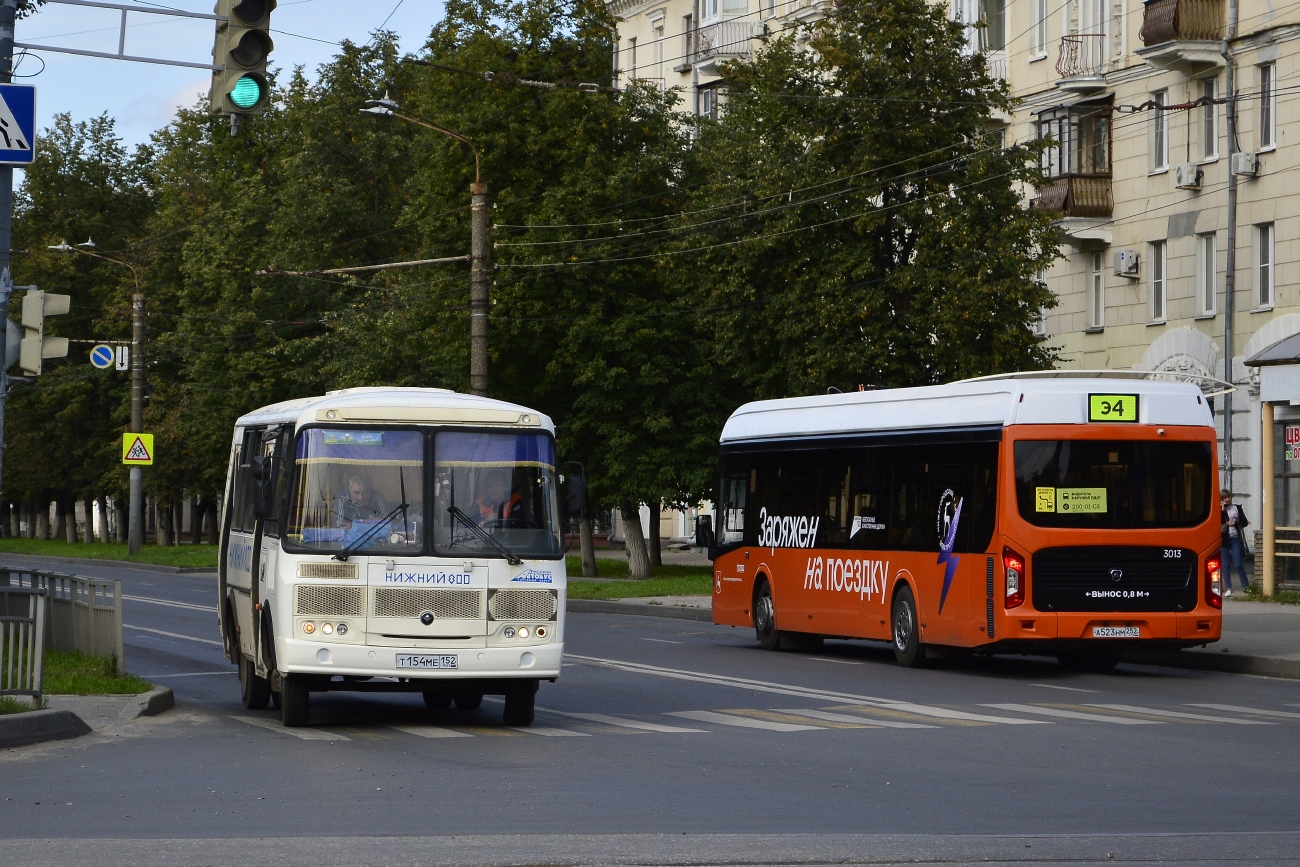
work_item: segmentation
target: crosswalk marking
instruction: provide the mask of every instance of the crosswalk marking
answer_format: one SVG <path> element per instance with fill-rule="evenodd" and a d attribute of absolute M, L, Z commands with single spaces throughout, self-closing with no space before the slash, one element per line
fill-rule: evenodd
<path fill-rule="evenodd" d="M 155 598 L 130 595 L 124 594 L 122 598 L 127 601 L 141 602 L 150 604 L 216 613 L 218 609 L 214 606 L 196 604 Z"/>
<path fill-rule="evenodd" d="M 214 640 L 201 638 L 157 629 L 136 626 L 129 624 L 124 624 L 122 628 L 126 629 L 160 635 L 168 637 L 217 646 L 223 646 L 222 642 Z"/>
<path fill-rule="evenodd" d="M 1060 708 L 1011 703 L 988 703 L 981 706 L 1002 710 L 1069 719 L 1127 725 L 1160 725 L 1165 723 L 1155 720 L 1139 719 L 1068 710 Z"/>
<path fill-rule="evenodd" d="M 670 715 L 698 721 L 738 727 L 761 729 L 780 732 L 809 731 L 824 730 L 824 727 L 786 723 L 745 717 L 710 711 L 681 711 L 668 713 Z"/>
<path fill-rule="evenodd" d="M 864 706 L 884 710 L 897 710 L 925 717 L 962 721 L 1017 725 L 1052 724 L 1043 720 L 1032 720 L 972 713 L 935 706 L 922 705 L 906 702 L 889 702 L 888 704 L 876 703 Z"/>
<path fill-rule="evenodd" d="M 1202 703 L 1189 703 L 1188 706 L 1206 708 L 1208 709 L 1285 718 L 1300 719 L 1300 713 L 1262 709 L 1224 704 Z"/>
<path fill-rule="evenodd" d="M 627 728 L 662 733 L 707 733 L 703 730 L 678 727 L 601 714 L 569 712 L 548 709 L 539 707 L 538 710 L 548 713 L 596 722 L 623 728 Z"/>
<path fill-rule="evenodd" d="M 328 741 L 347 741 L 351 739 L 343 735 L 318 729 L 289 727 L 285 727 L 278 722 L 271 719 L 245 716 L 234 716 L 233 719 L 271 731 L 305 740 Z"/>
<path fill-rule="evenodd" d="M 431 739 L 472 737 L 472 734 L 430 725 L 392 725 L 388 727 L 398 731 L 417 736 Z"/>
<path fill-rule="evenodd" d="M 522 733 L 547 737 L 589 737 L 589 734 L 565 729 L 546 727 L 541 727 L 534 725 L 533 726 L 517 728 Z"/>
<path fill-rule="evenodd" d="M 840 720 L 813 719 L 805 712 L 795 709 L 771 709 L 767 710 L 753 709 L 725 709 L 725 713 L 738 715 L 776 722 L 809 725 L 820 728 L 845 729 L 866 729 L 875 727 L 872 722 L 864 717 L 851 717 L 846 715 Z"/>
<path fill-rule="evenodd" d="M 799 709 L 773 709 L 777 712 L 789 714 L 802 717 L 830 722 L 837 722 L 863 724 L 870 726 L 905 729 L 935 729 L 941 726 L 892 720 L 883 720 L 878 718 L 837 713 L 823 710 Z"/>
<path fill-rule="evenodd" d="M 1060 690 L 1095 694 L 1102 691 L 1096 690 L 1065 686 L 1053 684 L 1041 683 L 1031 683 L 1030 686 Z"/>
<path fill-rule="evenodd" d="M 1089 706 L 1124 712 L 1190 720 L 1241 724 L 1248 725 L 1275 725 L 1275 723 L 1263 721 L 1188 713 L 1176 711 L 1169 711 L 1123 704 L 1111 704 L 1089 703 Z"/>

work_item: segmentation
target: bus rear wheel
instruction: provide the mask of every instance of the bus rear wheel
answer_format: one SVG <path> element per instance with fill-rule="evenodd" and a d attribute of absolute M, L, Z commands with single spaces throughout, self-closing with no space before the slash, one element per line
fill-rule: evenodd
<path fill-rule="evenodd" d="M 756 638 L 761 648 L 768 650 L 776 650 L 780 648 L 781 642 L 781 636 L 776 627 L 774 603 L 770 584 L 765 577 L 760 577 L 755 592 L 753 603 L 753 616 Z"/>
<path fill-rule="evenodd" d="M 531 725 L 534 720 L 535 710 L 535 696 L 537 689 L 536 681 L 515 687 L 505 694 L 504 699 L 503 721 L 505 725 L 526 727 Z"/>
<path fill-rule="evenodd" d="M 252 660 L 242 657 L 239 670 L 242 703 L 249 710 L 262 710 L 267 707 L 271 697 L 270 683 L 268 679 L 258 676 Z"/>
<path fill-rule="evenodd" d="M 919 623 L 914 596 L 910 587 L 903 585 L 895 597 L 892 609 L 891 631 L 893 648 L 896 660 L 902 667 L 917 668 L 925 667 L 927 659 L 924 645 L 920 642 L 919 631 Z"/>
<path fill-rule="evenodd" d="M 287 727 L 300 727 L 308 724 L 310 715 L 310 694 L 306 678 L 301 675 L 284 675 L 282 679 L 280 698 L 281 720 L 283 725 Z"/>

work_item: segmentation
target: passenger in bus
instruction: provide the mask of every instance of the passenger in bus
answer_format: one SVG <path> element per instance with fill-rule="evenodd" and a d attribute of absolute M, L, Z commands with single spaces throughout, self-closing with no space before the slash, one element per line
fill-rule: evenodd
<path fill-rule="evenodd" d="M 348 480 L 348 491 L 338 498 L 335 510 L 335 525 L 348 530 L 356 520 L 378 521 L 388 514 L 390 507 L 383 495 L 374 489 L 369 477 L 365 475 L 353 475 Z"/>
<path fill-rule="evenodd" d="M 524 502 L 521 495 L 511 492 L 506 474 L 500 471 L 489 473 L 484 482 L 485 492 L 475 500 L 473 518 L 480 526 L 499 521 L 524 519 Z"/>

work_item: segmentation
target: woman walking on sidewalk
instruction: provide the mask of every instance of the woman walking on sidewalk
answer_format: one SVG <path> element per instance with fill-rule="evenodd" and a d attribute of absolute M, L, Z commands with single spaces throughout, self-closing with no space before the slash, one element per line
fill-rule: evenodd
<path fill-rule="evenodd" d="M 1232 492 L 1226 488 L 1221 490 L 1221 551 L 1225 596 L 1231 596 L 1231 578 L 1233 566 L 1237 570 L 1242 591 L 1247 589 L 1249 581 L 1244 568 L 1244 532 L 1249 523 L 1241 506 L 1232 503 Z"/>

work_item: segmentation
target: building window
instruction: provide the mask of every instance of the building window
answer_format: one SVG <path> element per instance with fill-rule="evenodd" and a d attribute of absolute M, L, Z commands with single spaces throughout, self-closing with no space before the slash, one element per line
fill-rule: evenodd
<path fill-rule="evenodd" d="M 968 51 L 1001 51 L 1006 49 L 1006 19 L 1005 8 L 1007 0 L 951 0 L 951 14 L 953 20 L 964 25 Z"/>
<path fill-rule="evenodd" d="M 698 92 L 699 108 L 700 115 L 715 121 L 719 119 L 720 114 L 719 97 L 719 87 L 701 87 Z"/>
<path fill-rule="evenodd" d="M 628 38 L 627 57 L 627 62 L 630 64 L 627 71 L 629 80 L 637 78 L 637 41 L 635 37 Z"/>
<path fill-rule="evenodd" d="M 1108 102 L 1102 105 L 1097 104 L 1062 107 L 1044 112 L 1038 118 L 1038 138 L 1051 140 L 1042 157 L 1042 168 L 1048 176 L 1053 178 L 1070 175 L 1109 176 L 1111 172 L 1110 156 L 1111 134 L 1111 106 Z"/>
<path fill-rule="evenodd" d="M 1047 336 L 1047 330 L 1046 323 L 1047 309 L 1045 306 L 1039 308 L 1037 315 L 1033 323 L 1033 332 L 1035 336 Z M 1034 279 L 1037 284 L 1046 285 L 1046 269 L 1040 269 L 1034 273 Z"/>
<path fill-rule="evenodd" d="M 1033 16 L 1033 28 L 1032 55 L 1036 58 L 1045 57 L 1047 52 L 1049 11 L 1048 10 L 1048 0 L 1033 0 L 1032 12 Z"/>
<path fill-rule="evenodd" d="M 1217 237 L 1214 232 L 1198 235 L 1197 291 L 1201 315 L 1212 315 L 1216 313 L 1217 305 Z"/>
<path fill-rule="evenodd" d="M 701 7 L 701 15 L 705 19 L 715 18 L 718 14 L 718 0 L 703 0 Z"/>
<path fill-rule="evenodd" d="M 749 13 L 749 0 L 723 0 L 723 13 L 729 15 L 743 15 Z"/>
<path fill-rule="evenodd" d="M 1274 224 L 1268 223 L 1256 225 L 1256 281 L 1258 306 L 1264 308 L 1273 306 L 1274 302 L 1275 265 L 1274 250 Z"/>
<path fill-rule="evenodd" d="M 1164 322 L 1167 317 L 1167 241 L 1158 241 L 1151 244 L 1150 255 L 1150 314 L 1152 322 Z"/>
<path fill-rule="evenodd" d="M 1258 67 L 1259 71 L 1260 94 L 1259 101 L 1259 144 L 1261 150 L 1270 149 L 1276 146 L 1276 83 L 1275 76 L 1276 68 L 1274 64 L 1266 64 Z"/>
<path fill-rule="evenodd" d="M 1089 328 L 1094 329 L 1101 329 L 1105 327 L 1104 273 L 1103 265 L 1104 253 L 1100 252 L 1089 253 L 1091 264 L 1089 278 Z"/>
<path fill-rule="evenodd" d="M 685 15 L 682 20 L 682 29 L 683 39 L 682 56 L 688 63 L 694 60 L 694 35 L 693 15 Z"/>
<path fill-rule="evenodd" d="M 1169 134 L 1168 113 L 1163 107 L 1167 104 L 1168 95 L 1166 89 L 1151 94 L 1151 100 L 1157 106 L 1152 109 L 1151 172 L 1168 170 L 1169 150 L 1168 132 Z"/>
<path fill-rule="evenodd" d="M 653 29 L 655 42 L 654 43 L 654 52 L 655 76 L 659 81 L 661 88 L 664 83 L 664 70 L 663 66 L 664 52 L 664 36 L 665 30 L 663 26 L 659 25 Z"/>
<path fill-rule="evenodd" d="M 1217 79 L 1208 79 L 1202 83 L 1202 96 L 1205 101 L 1202 107 L 1202 122 L 1203 156 L 1205 160 L 1218 158 L 1218 107 L 1213 100 L 1217 99 Z"/>

